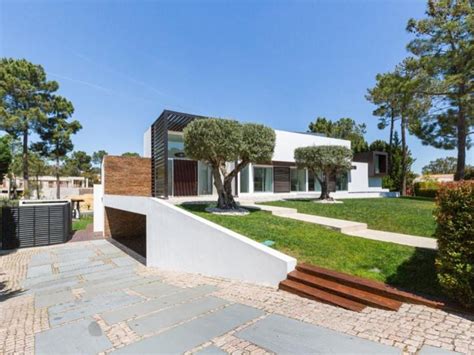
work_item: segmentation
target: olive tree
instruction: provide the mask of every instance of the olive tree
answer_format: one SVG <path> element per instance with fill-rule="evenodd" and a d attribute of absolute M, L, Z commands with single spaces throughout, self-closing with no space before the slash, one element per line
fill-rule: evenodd
<path fill-rule="evenodd" d="M 208 118 L 192 121 L 184 130 L 184 149 L 187 157 L 207 163 L 211 167 L 214 184 L 218 193 L 218 208 L 225 209 L 236 209 L 237 205 L 232 194 L 232 180 L 237 177 L 238 173 L 250 163 L 263 163 L 271 161 L 275 144 L 275 133 L 271 128 L 258 124 L 242 123 L 232 120 Z M 230 168 L 231 162 L 235 162 L 232 171 Z"/>
<path fill-rule="evenodd" d="M 328 188 L 330 176 L 333 175 L 349 171 L 351 168 L 352 153 L 350 149 L 342 146 L 308 146 L 304 147 L 296 148 L 294 152 L 294 156 L 296 163 L 299 168 L 305 168 L 312 172 L 321 185 L 321 194 L 320 199 L 325 200 L 330 199 Z"/>

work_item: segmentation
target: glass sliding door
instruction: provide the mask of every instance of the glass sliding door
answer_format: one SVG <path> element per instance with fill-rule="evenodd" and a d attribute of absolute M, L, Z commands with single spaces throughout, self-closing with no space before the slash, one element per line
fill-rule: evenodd
<path fill-rule="evenodd" d="M 248 193 L 249 191 L 249 174 L 250 170 L 248 164 L 240 173 L 240 193 Z"/>
<path fill-rule="evenodd" d="M 299 191 L 306 191 L 306 171 L 303 169 L 291 169 L 290 171 L 291 189 L 292 193 L 294 191 L 298 192 Z"/>
<path fill-rule="evenodd" d="M 208 195 L 212 194 L 212 170 L 210 166 L 209 165 L 202 162 L 198 162 L 198 195 Z"/>
<path fill-rule="evenodd" d="M 273 192 L 273 167 L 254 167 L 253 174 L 254 172 L 254 192 Z"/>
<path fill-rule="evenodd" d="M 336 175 L 336 191 L 347 191 L 348 189 L 348 173 L 341 173 Z"/>

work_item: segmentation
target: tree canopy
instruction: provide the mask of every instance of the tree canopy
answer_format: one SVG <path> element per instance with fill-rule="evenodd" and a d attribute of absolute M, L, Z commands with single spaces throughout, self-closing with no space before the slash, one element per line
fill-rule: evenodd
<path fill-rule="evenodd" d="M 92 158 L 86 152 L 82 151 L 74 151 L 71 156 L 66 158 L 63 169 L 64 175 L 73 176 L 82 176 L 86 173 L 90 172 L 92 169 L 92 163 L 91 165 Z"/>
<path fill-rule="evenodd" d="M 140 157 L 140 154 L 135 152 L 126 152 L 121 155 L 124 157 Z"/>
<path fill-rule="evenodd" d="M 72 135 L 77 133 L 82 127 L 78 121 L 68 121 L 74 112 L 73 104 L 60 96 L 54 98 L 51 113 L 48 117 L 46 124 L 41 127 L 38 131 L 41 141 L 34 144 L 33 149 L 41 154 L 41 156 L 54 161 L 56 165 L 57 193 L 57 198 L 60 199 L 60 186 L 59 179 L 61 172 L 61 163 L 65 158 L 69 152 L 73 150 Z"/>
<path fill-rule="evenodd" d="M 32 131 L 36 131 L 46 123 L 48 114 L 53 97 L 53 93 L 58 90 L 58 84 L 54 81 L 48 81 L 44 69 L 39 65 L 33 64 L 23 59 L 18 60 L 7 58 L 3 58 L 0 62 L 0 127 L 8 133 L 14 138 L 21 137 L 23 145 L 23 177 L 26 190 L 28 190 L 28 162 L 29 136 Z"/>
<path fill-rule="evenodd" d="M 439 158 L 430 162 L 430 163 L 422 168 L 422 173 L 426 175 L 431 174 L 454 174 L 456 171 L 457 157 L 447 157 L 445 158 Z"/>
<path fill-rule="evenodd" d="M 462 179 L 464 175 L 466 151 L 471 145 L 471 136 L 474 132 L 474 82 L 473 78 L 474 58 L 474 36 L 473 25 L 474 17 L 472 1 L 468 0 L 429 0 L 426 12 L 427 17 L 419 20 L 410 19 L 406 29 L 416 37 L 406 46 L 415 59 L 412 64 L 418 71 L 418 75 L 423 81 L 417 90 L 429 100 L 432 108 L 419 117 L 418 125 L 412 131 L 421 139 L 422 143 L 445 149 L 457 149 L 457 165 L 455 179 Z"/>
<path fill-rule="evenodd" d="M 210 165 L 212 169 L 214 184 L 219 195 L 218 200 L 218 207 L 224 209 L 231 209 L 237 207 L 232 195 L 231 183 L 238 173 L 250 163 L 267 163 L 271 161 L 275 144 L 275 133 L 272 129 L 263 125 L 250 123 L 240 123 L 234 120 L 209 118 L 193 120 L 184 130 L 184 148 L 186 156 L 193 159 L 202 161 Z M 230 171 L 228 162 L 237 162 Z"/>
<path fill-rule="evenodd" d="M 320 199 L 330 199 L 328 188 L 330 177 L 339 173 L 350 171 L 352 164 L 352 153 L 350 149 L 342 146 L 308 146 L 308 147 L 295 148 L 294 154 L 295 162 L 299 168 L 305 168 L 312 172 L 321 185 L 321 194 Z"/>
<path fill-rule="evenodd" d="M 364 137 L 366 130 L 366 124 L 357 124 L 352 118 L 342 118 L 336 121 L 332 121 L 324 117 L 319 117 L 314 121 L 309 124 L 309 132 L 324 134 L 328 137 L 350 140 L 352 151 L 355 153 L 366 151 L 368 147 Z"/>
<path fill-rule="evenodd" d="M 10 166 L 12 162 L 12 155 L 10 146 L 11 140 L 9 136 L 5 135 L 1 137 L 0 138 L 0 180 L 3 180 L 4 176 L 8 173 Z"/>

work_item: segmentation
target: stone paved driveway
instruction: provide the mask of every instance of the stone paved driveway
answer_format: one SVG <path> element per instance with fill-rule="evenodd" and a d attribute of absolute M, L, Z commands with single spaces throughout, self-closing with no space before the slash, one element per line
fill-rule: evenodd
<path fill-rule="evenodd" d="M 157 353 L 175 354 L 182 353 L 214 354 L 237 353 L 258 354 L 262 353 L 373 354 L 392 354 L 409 353 L 432 354 L 469 353 L 474 351 L 473 322 L 463 315 L 454 315 L 420 306 L 404 305 L 398 313 L 368 308 L 359 314 L 301 298 L 287 293 L 268 288 L 237 282 L 188 274 L 159 271 L 147 268 L 107 241 L 101 240 L 50 247 L 29 249 L 0 256 L 0 280 L 3 288 L 0 309 L 0 353 L 66 354 L 71 353 L 121 353 L 134 354 Z"/>

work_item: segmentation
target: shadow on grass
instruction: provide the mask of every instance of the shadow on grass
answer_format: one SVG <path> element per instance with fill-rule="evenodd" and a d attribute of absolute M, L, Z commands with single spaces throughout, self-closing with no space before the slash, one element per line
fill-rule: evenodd
<path fill-rule="evenodd" d="M 468 310 L 458 303 L 443 295 L 443 291 L 441 286 L 438 281 L 435 264 L 435 260 L 437 251 L 420 248 L 415 248 L 415 251 L 410 258 L 398 266 L 396 273 L 387 278 L 386 283 L 397 288 L 423 297 L 431 300 L 441 302 L 446 306 L 442 308 L 447 312 L 452 313 L 469 320 L 474 320 L 474 314 L 473 310 Z"/>
<path fill-rule="evenodd" d="M 210 213 L 205 210 L 208 207 L 215 207 L 216 203 L 215 202 L 209 203 L 210 202 L 205 202 L 199 201 L 201 202 L 183 203 L 180 206 L 186 210 L 193 213 Z M 249 214 L 261 211 L 259 208 L 250 207 L 246 207 L 244 203 L 241 207 L 246 209 L 251 213 Z M 225 216 L 228 217 L 234 217 L 232 216 Z M 240 217 L 245 217 L 243 216 L 237 216 Z"/>

